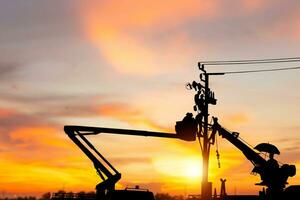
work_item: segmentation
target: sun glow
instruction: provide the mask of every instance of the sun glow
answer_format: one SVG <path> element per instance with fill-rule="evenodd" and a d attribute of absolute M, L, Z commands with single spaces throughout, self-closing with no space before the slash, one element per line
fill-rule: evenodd
<path fill-rule="evenodd" d="M 183 158 L 177 157 L 173 156 L 175 157 L 170 157 L 166 159 L 158 159 L 154 161 L 154 165 L 157 171 L 165 176 L 176 177 L 183 179 L 190 179 L 197 178 L 201 177 L 202 171 L 201 160 L 198 158 L 190 157 L 192 158 Z"/>
<path fill-rule="evenodd" d="M 200 161 L 195 160 L 191 160 L 187 162 L 186 169 L 185 176 L 189 178 L 199 178 L 201 176 L 202 170 L 202 166 L 200 165 Z"/>

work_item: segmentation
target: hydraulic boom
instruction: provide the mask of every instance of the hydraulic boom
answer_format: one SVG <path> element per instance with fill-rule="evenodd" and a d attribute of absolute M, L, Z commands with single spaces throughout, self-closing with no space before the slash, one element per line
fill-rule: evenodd
<path fill-rule="evenodd" d="M 245 156 L 254 166 L 252 172 L 260 175 L 262 182 L 255 185 L 267 186 L 267 191 L 266 196 L 267 194 L 268 199 L 284 199 L 280 197 L 283 197 L 289 195 L 283 192 L 287 183 L 287 179 L 294 176 L 296 174 L 296 170 L 295 165 L 284 164 L 280 166 L 277 161 L 273 159 L 273 155 L 274 154 L 270 153 L 270 158 L 271 159 L 267 160 L 260 156 L 260 154 L 243 142 L 239 137 L 239 133 L 235 132 L 230 132 L 221 126 L 218 122 L 218 118 L 213 118 L 214 122 L 215 123 L 211 126 L 213 134 L 219 133 L 219 135 L 226 139 L 239 149 Z"/>
<path fill-rule="evenodd" d="M 85 136 L 92 135 L 97 135 L 101 133 L 124 135 L 144 136 L 153 137 L 159 137 L 164 138 L 179 139 L 187 141 L 193 141 L 197 138 L 194 133 L 189 131 L 185 131 L 178 133 L 169 133 L 148 131 L 136 130 L 125 129 L 107 128 L 98 127 L 76 126 L 65 126 L 64 130 L 69 137 L 83 152 L 92 162 L 98 174 L 103 181 L 97 185 L 96 188 L 98 199 L 107 199 L 107 195 L 111 197 L 115 190 L 115 184 L 121 179 L 121 175 L 104 157 L 92 144 Z M 121 191 L 122 195 L 125 199 L 124 194 L 133 193 L 126 191 Z M 189 129 L 190 126 L 186 127 Z M 140 200 L 143 199 L 139 197 Z"/>
<path fill-rule="evenodd" d="M 213 134 L 216 134 L 217 131 L 221 137 L 226 139 L 241 151 L 250 162 L 255 166 L 261 166 L 265 164 L 266 162 L 266 160 L 262 157 L 250 147 L 241 140 L 240 141 L 239 134 L 240 133 L 235 132 L 231 132 L 222 127 L 219 123 L 218 125 L 218 119 L 216 118 L 214 118 L 214 123 L 212 127 Z"/>

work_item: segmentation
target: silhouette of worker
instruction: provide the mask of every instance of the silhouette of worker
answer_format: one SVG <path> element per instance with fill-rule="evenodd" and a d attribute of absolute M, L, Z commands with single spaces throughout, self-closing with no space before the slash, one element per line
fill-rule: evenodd
<path fill-rule="evenodd" d="M 279 170 L 279 166 L 278 162 L 274 159 L 274 153 L 269 153 L 269 158 L 266 162 L 264 168 L 265 173 L 262 178 L 263 180 L 262 185 L 266 185 L 270 186 L 275 184 L 276 180 L 275 180 L 277 176 Z"/>
<path fill-rule="evenodd" d="M 279 168 L 280 168 L 278 163 L 274 158 L 274 153 L 269 153 L 269 158 L 266 162 L 265 167 L 265 171 L 266 173 L 263 182 L 268 186 L 267 191 L 267 195 L 269 198 L 270 199 L 274 200 L 279 198 L 279 196 L 278 196 L 282 191 L 282 185 L 280 181 L 279 182 L 280 173 Z"/>
<path fill-rule="evenodd" d="M 271 170 L 277 170 L 279 168 L 279 164 L 278 163 L 274 158 L 274 153 L 269 153 L 269 160 L 267 160 L 266 165 L 267 168 Z"/>
<path fill-rule="evenodd" d="M 222 179 L 221 177 L 220 182 L 221 180 L 221 186 L 220 195 L 221 199 L 223 199 L 227 196 L 225 183 L 226 181 L 226 179 Z"/>

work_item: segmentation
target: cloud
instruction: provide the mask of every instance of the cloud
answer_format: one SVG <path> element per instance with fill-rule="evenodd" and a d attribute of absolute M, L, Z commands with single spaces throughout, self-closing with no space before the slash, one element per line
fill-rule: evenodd
<path fill-rule="evenodd" d="M 147 117 L 146 118 L 145 113 L 138 109 L 127 104 L 121 103 L 108 103 L 106 104 L 102 104 L 99 108 L 99 113 L 101 116 L 113 118 L 127 123 L 130 125 L 135 126 L 144 127 L 152 129 L 159 131 L 168 131 L 168 128 L 162 126 L 153 121 Z"/>
<path fill-rule="evenodd" d="M 219 123 L 225 127 L 226 127 L 231 130 L 236 130 L 238 126 L 241 132 L 242 131 L 244 130 L 244 125 L 247 125 L 254 121 L 251 119 L 251 114 L 248 113 L 250 112 L 226 112 L 228 113 L 223 112 L 222 117 L 218 118 L 219 119 Z"/>
<path fill-rule="evenodd" d="M 5 108 L 0 108 L 0 119 L 3 118 L 5 118 L 13 115 L 14 113 L 15 112 L 11 109 Z"/>
<path fill-rule="evenodd" d="M 172 69 L 183 69 L 189 62 L 187 61 L 199 56 L 205 57 L 211 54 L 207 51 L 214 52 L 224 52 L 228 47 L 232 48 L 236 41 L 243 43 L 245 48 L 249 45 L 253 45 L 253 41 L 259 41 L 264 45 L 267 41 L 284 36 L 287 40 L 299 33 L 299 24 L 297 21 L 297 4 L 293 2 L 288 4 L 279 1 L 245 0 L 232 3 L 232 1 L 203 1 L 199 0 L 183 1 L 150 1 L 144 0 L 137 3 L 130 0 L 126 0 L 121 2 L 112 1 L 90 2 L 81 4 L 79 8 L 79 16 L 82 23 L 82 27 L 87 39 L 99 50 L 100 58 L 105 60 L 110 67 L 114 69 L 114 73 L 119 73 L 127 75 L 144 76 L 163 74 Z"/>
<path fill-rule="evenodd" d="M 18 110 L 17 108 L 4 107 L 0 107 L 0 142 L 1 146 L 0 153 L 2 157 L 19 162 L 26 162 L 30 163 L 35 162 L 43 163 L 49 165 L 56 165 L 57 163 L 55 159 L 59 159 L 71 154 L 73 147 L 71 143 L 63 131 L 63 125 L 52 118 L 60 116 L 58 115 L 54 115 L 50 112 L 52 108 L 50 106 L 48 113 L 46 104 L 41 103 L 42 111 L 36 111 L 40 108 L 38 103 L 41 98 L 31 99 L 33 97 L 22 97 L 15 95 L 1 95 L 0 101 L 13 103 L 15 105 L 20 104 L 24 107 L 31 108 L 32 112 L 31 112 L 24 108 L 25 111 Z M 54 99 L 57 106 L 59 97 Z M 44 112 L 44 116 L 41 116 L 40 112 Z M 48 102 L 49 98 L 47 98 Z"/>
<path fill-rule="evenodd" d="M 284 37 L 285 39 L 292 40 L 299 40 L 300 38 L 300 24 L 299 20 L 298 20 L 300 16 L 299 13 L 300 10 L 295 8 L 291 10 L 286 14 L 286 15 L 277 21 L 274 21 L 271 25 L 269 29 L 265 30 L 267 36 L 271 37 L 272 38 L 276 38 L 280 37 L 280 38 Z"/>
<path fill-rule="evenodd" d="M 46 118 L 42 119 L 33 115 L 22 113 L 12 109 L 4 108 L 0 108 L 0 167 L 2 171 L 0 182 L 3 190 L 17 193 L 34 194 L 40 194 L 44 192 L 53 191 L 60 189 L 62 183 L 68 185 L 74 190 L 80 190 L 92 188 L 96 183 L 96 177 L 90 161 L 84 157 L 80 151 L 76 151 L 75 145 L 71 142 L 63 131 L 63 127 L 60 123 L 54 122 Z M 84 179 L 90 182 L 79 187 L 79 184 Z M 39 187 L 41 179 L 43 182 L 43 186 Z M 20 189 L 19 185 L 26 185 Z"/>
<path fill-rule="evenodd" d="M 186 37 L 183 44 L 181 42 L 185 31 L 172 31 L 173 28 L 178 26 L 183 23 L 187 23 L 192 20 L 200 18 L 204 20 L 212 17 L 217 14 L 217 6 L 216 1 L 201 1 L 197 0 L 181 1 L 152 1 L 144 0 L 137 2 L 129 0 L 123 1 L 112 1 L 92 2 L 84 3 L 80 6 L 79 11 L 84 30 L 88 39 L 99 49 L 101 54 L 107 61 L 117 72 L 122 73 L 138 75 L 150 75 L 159 73 L 165 69 L 161 67 L 166 61 L 166 66 L 179 66 L 176 62 L 172 63 L 170 59 L 170 54 L 180 57 L 186 54 L 186 50 L 189 49 L 189 42 Z M 161 35 L 167 31 L 169 32 L 168 36 L 155 45 L 151 44 L 151 41 L 147 40 L 155 37 L 155 35 Z"/>
<path fill-rule="evenodd" d="M 0 132 L 1 132 L 0 138 L 5 140 L 6 142 L 10 142 L 8 141 L 7 141 L 9 133 L 12 131 L 17 129 L 21 127 L 35 126 L 39 125 L 40 126 L 47 124 L 47 126 L 51 125 L 52 124 L 53 126 L 57 125 L 52 122 L 42 119 L 38 117 L 18 112 L 16 110 L 5 108 L 1 108 Z"/>
<path fill-rule="evenodd" d="M 131 0 L 125 0 L 121 2 L 114 0 L 112 1 L 105 1 L 99 2 L 95 1 L 91 1 L 87 3 L 83 3 L 80 8 L 80 13 L 85 23 L 91 23 L 95 25 L 103 26 L 105 28 L 108 26 L 112 26 L 116 28 L 141 28 L 145 27 L 160 28 L 180 23 L 197 17 L 208 18 L 217 14 L 217 5 L 216 1 L 202 1 L 192 0 L 184 1 L 180 0 L 176 1 L 169 0 L 163 1 L 156 1 L 142 0 L 138 2 Z M 94 24 L 95 22 L 99 23 Z"/>
<path fill-rule="evenodd" d="M 247 9 L 251 11 L 259 10 L 261 8 L 265 7 L 267 2 L 266 0 L 245 0 L 243 1 L 242 2 L 242 3 L 246 9 Z"/>
<path fill-rule="evenodd" d="M 19 70 L 22 66 L 20 64 L 13 62 L 6 62 L 0 61 L 0 81 L 5 83 L 6 82 L 14 80 L 17 76 L 18 69 Z"/>
<path fill-rule="evenodd" d="M 52 121 L 48 119 L 42 119 L 33 115 L 27 114 L 22 113 L 15 110 L 10 109 L 6 108 L 0 108 L 0 141 L 2 145 L 1 153 L 7 155 L 12 158 L 16 159 L 20 158 L 23 160 L 33 160 L 37 161 L 39 159 L 43 160 L 48 159 L 51 155 L 55 156 L 60 154 L 56 151 L 60 151 L 70 148 L 70 145 L 66 141 L 67 137 L 63 137 L 63 126 L 58 123 Z M 44 152 L 52 152 L 54 154 L 49 153 L 46 157 Z M 54 152 L 51 150 L 55 150 Z M 55 151 L 58 153 L 54 153 Z"/>
<path fill-rule="evenodd" d="M 104 30 L 96 28 L 93 32 L 91 32 L 89 37 L 98 49 L 99 48 L 101 54 L 113 68 L 117 72 L 122 74 L 137 75 L 153 75 L 165 72 L 172 68 L 178 68 L 183 66 L 187 61 L 188 54 L 194 54 L 194 50 L 192 50 L 191 42 L 184 32 L 179 33 L 175 33 L 161 40 L 160 44 L 156 45 L 151 44 L 151 42 L 145 40 L 128 34 L 110 27 L 109 27 Z M 173 58 L 174 54 L 177 58 L 176 62 L 173 62 Z"/>
<path fill-rule="evenodd" d="M 250 118 L 249 120 L 249 115 L 245 113 L 234 113 L 236 114 L 232 114 L 226 117 L 226 121 L 227 119 L 230 123 L 237 124 L 243 124 L 249 122 Z"/>
<path fill-rule="evenodd" d="M 21 122 L 16 118 L 23 118 L 25 122 L 29 115 L 36 120 L 40 117 L 40 121 L 45 121 L 54 119 L 58 117 L 93 117 L 99 115 L 97 112 L 98 103 L 107 98 L 107 95 L 93 94 L 88 95 L 74 94 L 67 94 L 69 95 L 61 94 L 31 95 L 29 94 L 0 93 L 0 101 L 7 103 L 12 104 L 19 110 L 14 117 L 14 119 L 6 119 L 7 123 L 11 123 L 14 121 Z M 29 108 L 30 111 L 28 115 L 22 114 L 22 110 L 28 110 Z"/>
<path fill-rule="evenodd" d="M 256 23 L 255 31 L 262 39 L 267 40 L 276 40 L 280 37 L 280 41 L 284 41 L 286 42 L 292 40 L 299 40 L 300 30 L 300 24 L 298 20 L 299 16 L 299 1 L 292 1 L 286 2 L 275 0 L 277 1 L 268 1 L 256 0 L 252 1 L 246 0 L 243 1 L 245 13 L 248 14 L 246 20 L 251 20 L 251 22 L 255 21 Z"/>
<path fill-rule="evenodd" d="M 20 147 L 24 147 L 29 149 L 33 147 L 40 148 L 45 146 L 60 147 L 66 147 L 64 140 L 61 140 L 61 137 L 58 137 L 57 134 L 58 132 L 62 132 L 62 130 L 58 130 L 52 127 L 42 126 L 33 126 L 31 127 L 19 127 L 15 130 L 10 133 L 10 138 L 15 144 L 16 145 L 20 144 Z"/>

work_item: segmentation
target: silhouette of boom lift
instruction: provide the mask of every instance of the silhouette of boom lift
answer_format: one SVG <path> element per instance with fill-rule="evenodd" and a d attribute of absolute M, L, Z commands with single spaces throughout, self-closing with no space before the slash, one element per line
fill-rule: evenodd
<path fill-rule="evenodd" d="M 76 126 L 65 126 L 64 130 L 69 137 L 84 153 L 92 162 L 98 174 L 103 181 L 96 186 L 96 191 L 97 199 L 118 200 L 122 199 L 135 200 L 155 200 L 152 192 L 140 190 L 115 190 L 115 186 L 117 182 L 121 179 L 121 174 L 113 167 L 109 161 L 105 159 L 103 155 L 99 152 L 85 136 L 90 135 L 97 135 L 101 133 L 124 135 L 146 136 L 153 137 L 159 137 L 164 138 L 179 139 L 187 141 L 195 141 L 195 135 L 185 135 L 185 133 L 181 133 L 177 134 L 171 133 L 156 132 L 136 130 L 123 129 L 107 128 L 96 127 Z"/>
<path fill-rule="evenodd" d="M 149 131 L 122 129 L 79 126 L 65 126 L 64 129 L 67 134 L 70 138 L 85 154 L 93 163 L 96 170 L 102 180 L 96 187 L 97 200 L 118 200 L 122 199 L 135 200 L 154 200 L 153 193 L 148 191 L 134 190 L 115 190 L 115 186 L 122 176 L 100 153 L 88 140 L 85 136 L 90 135 L 97 135 L 101 133 L 124 135 L 146 136 L 176 139 L 180 139 L 186 141 L 195 141 L 197 134 L 199 125 L 192 115 L 187 114 L 187 116 L 181 121 L 177 122 L 175 128 L 177 134 L 171 133 L 155 132 Z M 264 158 L 256 151 L 239 138 L 239 133 L 235 132 L 231 132 L 222 127 L 218 122 L 218 118 L 213 118 L 214 123 L 210 125 L 210 129 L 212 132 L 212 137 L 215 137 L 216 133 L 227 140 L 241 151 L 244 155 L 254 166 L 252 173 L 256 173 L 260 175 L 262 182 L 255 184 L 263 186 L 267 188 L 266 192 L 262 191 L 259 197 L 250 199 L 271 200 L 276 200 L 283 199 L 292 200 L 294 196 L 300 197 L 300 186 L 296 185 L 285 188 L 287 184 L 287 179 L 294 176 L 296 173 L 296 169 L 295 165 L 284 164 L 280 166 L 276 163 L 278 162 L 274 160 L 272 155 L 269 161 Z M 236 198 L 240 200 L 244 198 Z"/>
<path fill-rule="evenodd" d="M 296 175 L 296 169 L 295 165 L 284 164 L 280 167 L 277 161 L 273 159 L 274 153 L 279 154 L 279 150 L 275 146 L 270 144 L 264 143 L 258 145 L 253 149 L 248 145 L 239 138 L 239 133 L 235 132 L 231 132 L 222 127 L 218 122 L 218 119 L 213 117 L 213 121 L 214 123 L 210 126 L 212 141 L 215 141 L 215 138 L 217 131 L 221 137 L 226 139 L 243 153 L 244 155 L 254 166 L 252 173 L 260 175 L 262 182 L 255 184 L 258 185 L 267 187 L 266 192 L 260 191 L 260 199 L 265 200 L 275 200 L 284 199 L 291 200 L 293 196 L 300 197 L 300 186 L 297 185 L 286 188 L 288 178 Z M 178 127 L 176 130 L 177 134 L 193 135 L 197 135 L 201 126 L 199 121 L 191 116 L 189 118 L 185 117 L 181 122 L 177 122 L 177 125 L 180 124 L 180 130 Z M 263 150 L 264 147 L 269 153 L 271 159 L 267 160 L 258 153 L 254 149 Z M 197 121 L 194 125 L 193 121 Z M 266 148 L 270 148 L 267 150 Z"/>
<path fill-rule="evenodd" d="M 273 155 L 269 160 L 264 159 L 261 155 L 253 150 L 260 145 L 258 145 L 253 149 L 239 138 L 239 133 L 235 132 L 231 132 L 222 127 L 218 122 L 218 118 L 213 118 L 214 123 L 211 127 L 213 136 L 218 132 L 221 137 L 226 139 L 232 144 L 240 150 L 244 155 L 254 166 L 252 173 L 256 173 L 260 175 L 262 182 L 255 184 L 258 185 L 267 187 L 266 194 L 264 191 L 260 192 L 261 199 L 285 199 L 290 200 L 296 193 L 299 199 L 300 191 L 298 186 L 290 186 L 285 189 L 285 187 L 288 183 L 287 182 L 288 178 L 296 175 L 296 169 L 295 165 L 284 164 L 281 166 L 278 165 L 277 161 L 273 159 Z"/>

